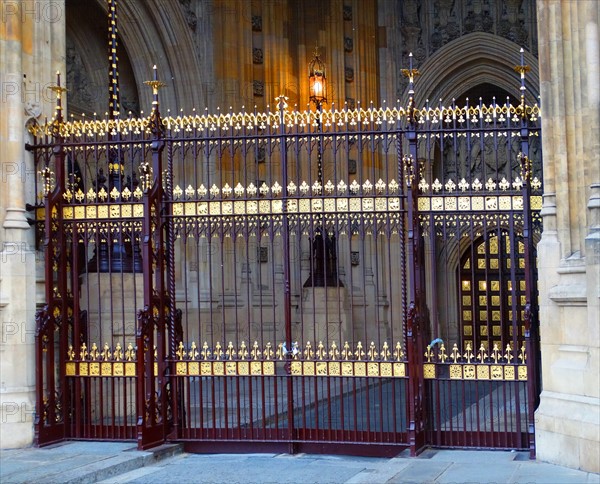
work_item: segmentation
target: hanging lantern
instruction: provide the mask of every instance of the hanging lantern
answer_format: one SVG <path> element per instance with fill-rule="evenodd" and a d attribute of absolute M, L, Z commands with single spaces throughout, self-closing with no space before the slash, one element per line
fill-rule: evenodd
<path fill-rule="evenodd" d="M 315 49 L 314 57 L 309 64 L 309 81 L 310 101 L 315 103 L 318 106 L 327 101 L 325 64 L 320 60 L 317 49 Z"/>

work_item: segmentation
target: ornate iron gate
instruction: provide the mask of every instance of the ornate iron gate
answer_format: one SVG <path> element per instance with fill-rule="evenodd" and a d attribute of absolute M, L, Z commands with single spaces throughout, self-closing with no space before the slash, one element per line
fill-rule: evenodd
<path fill-rule="evenodd" d="M 34 128 L 34 152 L 44 204 L 36 209 L 46 257 L 46 306 L 38 312 L 36 442 L 41 445 L 63 439 L 136 439 L 141 449 L 169 440 L 186 442 L 189 449 L 252 448 L 378 454 L 410 448 L 413 455 L 426 445 L 529 449 L 534 454 L 533 412 L 536 398 L 537 321 L 533 235 L 539 231 L 540 188 L 539 109 L 524 103 L 415 108 L 411 101 L 407 107 L 291 112 L 282 96 L 275 111 L 160 117 L 156 77 L 150 117 L 63 122 L 59 78 L 57 118 L 46 126 Z"/>

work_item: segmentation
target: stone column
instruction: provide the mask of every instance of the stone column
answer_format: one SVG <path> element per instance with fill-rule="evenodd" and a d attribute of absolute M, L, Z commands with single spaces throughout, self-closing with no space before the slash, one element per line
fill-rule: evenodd
<path fill-rule="evenodd" d="M 544 183 L 544 201 L 542 210 L 544 229 L 538 250 L 541 350 L 542 356 L 542 389 L 540 405 L 536 413 L 537 454 L 539 459 L 599 473 L 600 437 L 599 372 L 600 320 L 599 301 L 600 243 L 600 180 L 598 163 L 600 152 L 600 65 L 598 23 L 600 6 L 599 2 L 582 2 L 538 0 L 539 57 L 543 119 Z"/>
<path fill-rule="evenodd" d="M 18 0 L 1 3 L 0 42 L 0 57 L 3 61 L 1 84 L 0 139 L 0 377 L 0 448 L 11 448 L 30 445 L 33 437 L 33 416 L 35 397 L 35 360 L 34 347 L 36 296 L 36 269 L 42 269 L 40 258 L 35 249 L 34 232 L 28 222 L 26 203 L 35 203 L 35 169 L 32 156 L 25 150 L 26 124 L 42 119 L 43 114 L 51 118 L 54 108 L 54 100 L 46 89 L 53 82 L 55 70 L 64 71 L 64 0 Z"/>

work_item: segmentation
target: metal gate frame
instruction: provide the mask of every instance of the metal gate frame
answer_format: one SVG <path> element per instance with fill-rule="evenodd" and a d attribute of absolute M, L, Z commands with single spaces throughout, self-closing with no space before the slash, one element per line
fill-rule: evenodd
<path fill-rule="evenodd" d="M 304 113 L 289 112 L 282 96 L 276 113 L 253 114 L 267 123 L 272 136 L 279 139 L 282 181 L 289 180 L 286 144 L 290 135 L 289 123 L 302 118 L 320 129 L 302 134 L 317 144 L 321 161 L 324 123 L 368 123 L 364 136 L 384 135 L 396 140 L 398 184 L 393 180 L 369 194 L 364 186 L 341 200 L 358 200 L 358 217 L 374 211 L 367 203 L 382 203 L 382 215 L 398 214 L 405 245 L 406 268 L 403 335 L 396 348 L 377 345 L 353 348 L 343 356 L 327 356 L 329 348 L 293 347 L 290 283 L 290 225 L 297 196 L 285 185 L 265 198 L 278 202 L 262 214 L 280 224 L 284 250 L 285 347 L 233 348 L 227 360 L 220 348 L 201 348 L 183 342 L 182 314 L 175 301 L 177 220 L 190 214 L 199 218 L 198 201 L 180 201 L 173 177 L 173 148 L 182 137 L 175 133 L 199 122 L 197 117 L 162 118 L 158 107 L 159 80 L 149 81 L 154 97 L 152 114 L 143 119 L 64 122 L 62 115 L 60 75 L 57 81 L 57 116 L 49 125 L 33 128 L 34 145 L 26 147 L 33 153 L 40 176 L 38 189 L 44 192 L 44 206 L 35 209 L 45 254 L 46 304 L 37 314 L 35 443 L 40 446 L 66 439 L 136 439 L 141 450 L 172 440 L 202 441 L 202 435 L 184 437 L 182 392 L 188 377 L 232 375 L 274 376 L 281 365 L 288 394 L 293 394 L 295 378 L 348 376 L 399 379 L 406 388 L 406 427 L 381 441 L 367 433 L 360 447 L 342 449 L 349 453 L 397 453 L 405 447 L 415 456 L 427 445 L 444 446 L 529 449 L 532 459 L 535 454 L 533 414 L 538 394 L 538 328 L 534 246 L 534 225 L 540 197 L 531 193 L 542 188 L 529 160 L 529 137 L 539 132 L 539 107 L 526 105 L 523 93 L 520 106 L 414 107 L 412 98 L 415 69 L 407 70 L 411 95 L 408 107 Z M 460 213 L 469 219 L 485 210 L 518 217 L 518 227 L 524 246 L 526 301 L 522 347 L 494 348 L 456 348 L 448 354 L 443 344 L 430 343 L 432 323 L 429 318 L 426 242 L 428 230 L 435 230 L 436 217 L 456 213 L 454 207 L 466 201 L 468 206 Z M 83 264 L 79 236 L 68 236 L 76 230 L 88 231 L 90 226 L 128 234 L 105 244 L 139 244 L 143 285 L 143 307 L 137 314 L 136 347 L 87 346 L 87 314 L 80 306 L 80 276 Z M 455 130 L 460 116 L 468 129 L 507 130 L 519 137 L 520 182 L 483 192 L 460 193 L 453 188 L 428 192 L 420 141 L 443 131 L 443 119 Z M 470 381 L 524 385 L 527 394 L 522 428 L 516 437 L 493 436 L 495 431 L 478 438 L 465 427 L 442 438 L 431 402 L 436 399 L 439 412 L 441 385 L 462 385 L 462 394 Z M 117 151 L 132 141 L 140 143 L 140 192 L 94 193 L 88 196 L 78 187 L 71 161 L 77 149 L 102 143 Z M 289 453 L 301 450 L 333 452 L 350 434 L 342 432 L 332 441 L 331 432 L 312 438 L 294 436 L 293 404 L 287 400 L 287 430 L 247 441 L 268 448 L 282 444 Z M 232 115 L 201 118 L 207 130 L 217 125 L 228 138 L 235 139 L 234 127 L 242 118 Z M 126 408 L 128 399 L 136 402 L 134 423 L 123 413 L 102 416 L 104 394 L 111 406 Z M 322 207 L 330 193 L 321 185 L 305 191 L 308 206 Z M 225 433 L 221 439 L 207 438 L 212 448 L 229 440 L 242 445 L 245 438 Z M 91 425 L 90 407 L 92 399 L 99 398 L 100 425 Z M 222 185 L 214 198 L 220 218 L 228 194 Z M 523 91 L 526 65 L 517 66 Z M 123 178 L 123 168 L 114 166 L 115 176 Z M 257 189 L 248 199 L 258 199 Z"/>

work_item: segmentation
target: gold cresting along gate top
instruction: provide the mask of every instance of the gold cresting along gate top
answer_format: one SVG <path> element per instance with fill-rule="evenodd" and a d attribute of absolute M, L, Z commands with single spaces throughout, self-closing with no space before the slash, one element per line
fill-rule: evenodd
<path fill-rule="evenodd" d="M 444 367 L 448 367 L 448 375 L 449 379 L 466 380 L 487 380 L 526 381 L 528 376 L 526 363 L 527 359 L 525 343 L 517 350 L 513 349 L 508 343 L 504 351 L 495 343 L 491 352 L 489 354 L 484 345 L 481 345 L 476 354 L 473 351 L 469 342 L 463 355 L 455 343 L 449 355 L 443 342 L 436 348 L 428 344 L 424 354 L 425 360 L 423 367 L 423 374 L 425 379 L 442 378 Z"/>
<path fill-rule="evenodd" d="M 454 106 L 430 106 L 414 109 L 412 113 L 418 123 L 441 128 L 445 126 L 452 127 L 456 125 L 458 129 L 476 126 L 487 126 L 500 123 L 517 122 L 524 117 L 534 123 L 542 116 L 538 104 L 526 105 L 494 104 L 496 105 Z M 281 121 L 280 111 L 262 113 L 248 112 L 209 114 L 197 114 L 161 117 L 161 121 L 164 129 L 172 135 L 181 134 L 182 138 L 200 135 L 211 135 L 220 130 L 224 130 L 247 134 L 255 131 L 276 133 Z M 348 109 L 348 108 L 325 110 L 319 115 L 310 111 L 295 111 L 285 110 L 283 120 L 285 129 L 299 129 L 298 134 L 307 134 L 303 130 L 316 126 L 320 120 L 325 135 L 334 133 L 335 127 L 372 127 L 377 128 L 386 123 L 390 129 L 407 119 L 408 113 L 404 107 L 371 107 L 365 108 Z M 29 132 L 36 137 L 59 135 L 66 139 L 81 142 L 82 138 L 122 134 L 141 138 L 151 135 L 152 115 L 144 117 L 131 117 L 120 119 L 86 119 L 65 121 L 54 118 L 45 124 L 28 127 Z M 145 81 L 154 91 L 165 85 L 160 81 Z M 516 124 L 512 128 L 517 129 Z"/>

